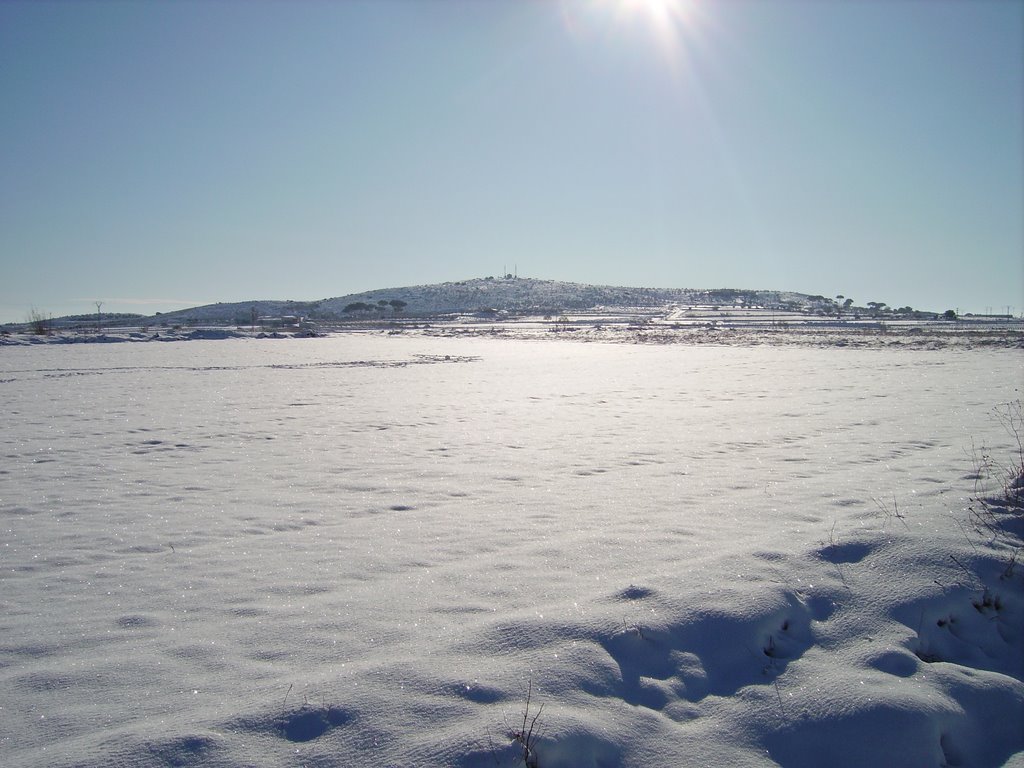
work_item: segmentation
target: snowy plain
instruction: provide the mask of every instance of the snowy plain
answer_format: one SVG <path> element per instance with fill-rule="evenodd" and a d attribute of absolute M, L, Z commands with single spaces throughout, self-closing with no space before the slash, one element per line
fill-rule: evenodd
<path fill-rule="evenodd" d="M 540 766 L 1024 766 L 1024 564 L 1007 572 L 1011 548 L 972 529 L 966 510 L 977 490 L 972 450 L 1010 458 L 1016 445 L 991 413 L 994 406 L 1021 398 L 1024 358 L 1018 350 L 905 350 L 652 345 L 355 334 L 322 338 L 25 346 L 0 349 L 4 425 L 0 440 L 0 763 L 7 766 L 521 766 L 524 747 L 510 736 L 537 717 L 531 758 Z"/>

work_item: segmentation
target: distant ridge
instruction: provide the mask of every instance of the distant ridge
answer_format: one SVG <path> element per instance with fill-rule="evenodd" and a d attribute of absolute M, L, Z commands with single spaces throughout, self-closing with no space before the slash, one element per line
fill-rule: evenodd
<path fill-rule="evenodd" d="M 293 316 L 319 322 L 352 320 L 375 321 L 393 318 L 431 318 L 464 314 L 555 315 L 572 312 L 682 306 L 761 308 L 834 317 L 856 315 L 879 317 L 895 313 L 905 317 L 933 315 L 907 307 L 896 309 L 872 301 L 867 308 L 853 305 L 852 300 L 776 290 L 719 288 L 712 289 L 628 287 L 590 284 L 509 276 L 380 289 L 311 301 L 261 300 L 210 304 L 147 316 L 119 313 L 103 313 L 102 322 L 105 328 L 120 321 L 131 326 L 248 326 L 261 318 Z M 89 314 L 45 319 L 52 329 L 95 327 L 97 316 Z M 29 323 L 10 323 L 4 329 L 23 327 Z"/>
<path fill-rule="evenodd" d="M 794 292 L 738 289 L 669 289 L 599 285 L 517 277 L 485 277 L 452 282 L 380 289 L 311 301 L 258 300 L 230 303 L 220 303 L 169 312 L 146 318 L 150 322 L 233 324 L 245 325 L 251 322 L 254 309 L 257 316 L 299 315 L 316 320 L 339 320 L 375 316 L 392 317 L 398 311 L 404 317 L 424 317 L 448 314 L 500 311 L 512 313 L 551 313 L 570 310 L 576 311 L 600 307 L 608 308 L 645 307 L 675 303 L 787 305 L 795 309 L 814 305 L 827 299 Z M 352 309 L 352 305 L 364 305 L 366 309 Z M 399 302 L 398 310 L 392 302 Z M 381 308 L 375 312 L 370 307 Z"/>

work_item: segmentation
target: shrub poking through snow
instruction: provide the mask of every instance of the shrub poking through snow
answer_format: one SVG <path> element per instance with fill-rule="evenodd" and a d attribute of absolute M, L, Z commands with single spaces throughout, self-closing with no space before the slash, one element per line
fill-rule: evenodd
<path fill-rule="evenodd" d="M 511 742 L 521 748 L 521 758 L 524 765 L 528 768 L 539 768 L 539 758 L 537 752 L 537 743 L 540 732 L 540 718 L 544 707 L 542 703 L 535 712 L 531 712 L 532 692 L 532 679 L 528 684 L 527 696 L 522 716 L 521 726 L 510 729 L 508 736 Z"/>
<path fill-rule="evenodd" d="M 1016 452 L 1009 462 L 999 462 L 987 448 L 973 451 L 975 494 L 966 510 L 975 531 L 988 539 L 982 547 L 977 546 L 963 529 L 976 556 L 962 559 L 951 553 L 947 556 L 965 575 L 950 590 L 947 598 L 922 611 L 915 653 L 925 663 L 949 662 L 1002 674 L 1019 681 L 1024 680 L 1024 665 L 1020 651 L 1024 585 L 1017 562 L 1024 547 L 1024 423 L 1020 401 L 1002 404 L 993 410 L 994 416 L 1016 442 Z"/>
<path fill-rule="evenodd" d="M 995 417 L 1015 443 L 1015 450 L 1011 459 L 1005 462 L 994 458 L 986 447 L 971 452 L 975 467 L 975 495 L 968 509 L 971 521 L 976 530 L 984 532 L 994 541 L 999 541 L 1017 547 L 1024 536 L 1024 407 L 1021 400 L 1001 404 L 992 410 Z"/>

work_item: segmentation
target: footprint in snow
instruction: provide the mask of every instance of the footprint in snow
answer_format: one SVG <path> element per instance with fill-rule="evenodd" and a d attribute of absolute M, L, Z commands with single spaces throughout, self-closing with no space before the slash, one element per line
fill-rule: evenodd
<path fill-rule="evenodd" d="M 318 738 L 327 732 L 346 723 L 350 720 L 350 715 L 341 709 L 332 707 L 324 709 L 304 709 L 285 718 L 280 723 L 280 730 L 284 738 L 293 742 L 307 742 Z"/>

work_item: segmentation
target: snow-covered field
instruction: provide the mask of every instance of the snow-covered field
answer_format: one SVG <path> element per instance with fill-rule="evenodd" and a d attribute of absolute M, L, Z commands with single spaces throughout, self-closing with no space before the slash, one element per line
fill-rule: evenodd
<path fill-rule="evenodd" d="M 522 763 L 524 716 L 532 763 L 553 766 L 991 766 L 1024 763 L 1024 564 L 972 528 L 965 510 L 976 490 L 971 446 L 1008 460 L 1017 448 L 990 409 L 1021 398 L 1024 358 L 1018 350 L 946 349 L 928 351 L 616 344 L 412 336 L 352 335 L 318 339 L 16 346 L 0 349 L 0 446 L 0 763 L 6 766 L 510 766 Z"/>

